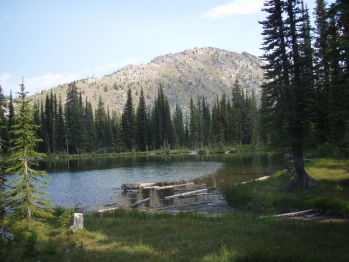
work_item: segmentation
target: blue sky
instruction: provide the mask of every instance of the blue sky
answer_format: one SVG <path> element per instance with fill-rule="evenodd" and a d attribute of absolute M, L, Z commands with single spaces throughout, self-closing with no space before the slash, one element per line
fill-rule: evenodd
<path fill-rule="evenodd" d="M 169 53 L 174 53 L 193 48 L 210 46 L 240 53 L 245 51 L 258 56 L 262 54 L 261 47 L 262 38 L 260 34 L 262 29 L 258 22 L 264 20 L 265 14 L 260 11 L 264 0 L 127 0 L 0 0 L 0 84 L 7 96 L 12 89 L 13 95 L 18 91 L 23 75 L 26 88 L 30 95 L 52 87 L 86 77 L 99 77 L 112 72 L 128 64 L 147 64 L 155 57 Z M 305 0 L 312 13 L 315 0 Z"/>

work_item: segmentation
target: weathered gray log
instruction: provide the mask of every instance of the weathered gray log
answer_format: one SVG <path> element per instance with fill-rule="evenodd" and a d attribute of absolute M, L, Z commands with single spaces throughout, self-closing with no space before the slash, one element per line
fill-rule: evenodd
<path fill-rule="evenodd" d="M 117 210 L 119 208 L 117 207 L 115 208 L 111 208 L 98 210 L 98 213 L 103 213 Z"/>
<path fill-rule="evenodd" d="M 186 186 L 188 185 L 192 185 L 195 183 L 187 183 L 183 184 L 177 184 L 165 186 L 148 186 L 141 188 L 144 189 L 153 189 L 157 190 L 170 189 L 176 187 Z"/>
<path fill-rule="evenodd" d="M 141 188 L 152 186 L 156 184 L 154 183 L 132 183 L 130 184 L 122 184 L 121 187 L 122 188 L 125 190 L 128 189 L 143 189 Z"/>
<path fill-rule="evenodd" d="M 249 182 L 258 181 L 263 181 L 268 179 L 272 176 L 265 176 L 251 180 L 235 184 L 235 185 L 249 183 Z"/>
<path fill-rule="evenodd" d="M 133 207 L 141 204 L 150 200 L 150 198 L 146 198 L 146 199 L 139 200 L 132 204 L 131 207 Z"/>
<path fill-rule="evenodd" d="M 201 190 L 196 190 L 184 193 L 174 195 L 170 196 L 164 197 L 164 199 L 169 199 L 177 197 L 191 195 L 191 194 L 195 194 L 203 192 L 205 192 L 208 190 L 206 189 L 199 189 Z"/>
<path fill-rule="evenodd" d="M 76 229 L 82 229 L 83 227 L 83 213 L 74 213 L 74 223 L 73 227 Z"/>
<path fill-rule="evenodd" d="M 299 216 L 311 213 L 315 211 L 314 209 L 310 209 L 308 210 L 300 211 L 288 213 L 276 215 L 274 216 L 279 218 L 282 217 L 286 217 Z"/>

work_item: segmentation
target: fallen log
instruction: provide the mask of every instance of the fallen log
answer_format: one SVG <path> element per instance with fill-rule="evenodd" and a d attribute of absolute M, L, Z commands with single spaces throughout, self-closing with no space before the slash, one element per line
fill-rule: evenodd
<path fill-rule="evenodd" d="M 286 217 L 299 216 L 314 212 L 316 210 L 312 209 L 307 210 L 288 213 L 276 215 L 273 217 L 283 218 L 281 217 Z"/>
<path fill-rule="evenodd" d="M 139 200 L 132 204 L 131 207 L 133 207 L 141 204 L 150 200 L 150 198 L 146 198 L 146 199 Z"/>
<path fill-rule="evenodd" d="M 285 217 L 289 217 L 300 216 L 308 214 L 313 212 L 317 210 L 312 209 L 308 209 L 308 210 L 293 212 L 276 215 L 271 216 L 274 217 L 281 218 Z M 258 218 L 264 218 L 268 216 L 262 216 Z"/>
<path fill-rule="evenodd" d="M 249 183 L 250 182 L 257 181 L 261 181 L 266 180 L 272 176 L 265 176 L 251 180 L 235 184 L 235 185 Z"/>
<path fill-rule="evenodd" d="M 186 183 L 184 184 L 171 185 L 165 186 L 149 186 L 141 188 L 143 189 L 152 189 L 159 190 L 168 189 L 172 189 L 176 187 L 178 187 L 190 185 L 194 185 L 194 183 Z"/>
<path fill-rule="evenodd" d="M 114 207 L 116 208 L 111 208 L 98 210 L 98 213 L 103 213 L 113 211 L 118 209 L 118 207 Z"/>
<path fill-rule="evenodd" d="M 195 194 L 203 192 L 205 192 L 208 190 L 206 189 L 199 189 L 201 190 L 196 190 L 184 193 L 174 195 L 170 196 L 164 197 L 164 199 L 169 199 L 178 197 L 183 196 L 192 195 L 190 194 Z"/>
<path fill-rule="evenodd" d="M 130 184 L 122 184 L 121 187 L 122 188 L 125 190 L 130 189 L 143 189 L 141 188 L 152 186 L 156 184 L 154 183 L 132 183 Z"/>

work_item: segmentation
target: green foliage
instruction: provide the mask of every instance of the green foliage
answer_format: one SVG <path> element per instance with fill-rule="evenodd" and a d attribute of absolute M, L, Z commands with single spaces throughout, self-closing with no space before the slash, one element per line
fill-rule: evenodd
<path fill-rule="evenodd" d="M 65 229 L 70 225 L 71 221 L 72 218 L 74 214 L 74 210 L 72 208 L 68 208 L 64 210 L 64 212 L 60 215 L 58 220 L 60 223 L 62 229 Z"/>
<path fill-rule="evenodd" d="M 32 219 L 52 217 L 53 210 L 49 209 L 52 205 L 51 201 L 42 196 L 46 193 L 40 190 L 46 187 L 42 178 L 51 178 L 44 172 L 34 170 L 32 167 L 36 165 L 36 159 L 45 155 L 35 152 L 35 144 L 41 140 L 35 137 L 35 130 L 36 126 L 32 124 L 33 116 L 33 111 L 29 105 L 30 101 L 26 97 L 24 85 L 21 85 L 20 97 L 17 101 L 18 107 L 18 113 L 15 117 L 16 123 L 13 127 L 12 132 L 14 136 L 10 150 L 11 154 L 7 161 L 8 168 L 6 169 L 6 173 L 16 176 L 13 180 L 8 183 L 10 189 L 4 192 L 4 196 L 5 205 L 13 209 L 11 216 L 14 221 L 19 222 L 25 220 L 27 223 L 27 227 L 29 227 Z"/>
<path fill-rule="evenodd" d="M 26 231 L 21 234 L 21 249 L 22 257 L 26 258 L 30 257 L 29 258 L 35 257 L 37 254 L 36 244 L 37 242 L 37 235 L 35 232 L 31 231 Z"/>

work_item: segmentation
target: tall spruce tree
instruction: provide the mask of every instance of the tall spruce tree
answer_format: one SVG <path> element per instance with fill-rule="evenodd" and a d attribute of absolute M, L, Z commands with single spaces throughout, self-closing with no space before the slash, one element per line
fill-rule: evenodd
<path fill-rule="evenodd" d="M 44 171 L 37 171 L 32 168 L 36 164 L 35 159 L 45 155 L 34 150 L 36 143 L 41 140 L 35 137 L 35 129 L 38 127 L 33 124 L 33 111 L 30 107 L 30 102 L 27 98 L 24 85 L 21 83 L 21 91 L 18 93 L 19 97 L 16 101 L 18 105 L 18 112 L 15 118 L 15 124 L 12 131 L 13 138 L 11 143 L 10 156 L 7 161 L 9 166 L 5 172 L 16 177 L 9 183 L 10 189 L 5 192 L 5 204 L 13 210 L 12 218 L 16 222 L 26 220 L 26 227 L 30 227 L 31 223 L 37 219 L 51 217 L 53 213 L 51 201 L 42 196 L 46 193 L 41 189 L 46 186 L 42 178 L 50 178 Z"/>
<path fill-rule="evenodd" d="M 14 109 L 13 100 L 12 91 L 10 91 L 9 103 L 8 112 L 7 130 L 8 134 L 8 140 L 6 141 L 6 145 L 4 149 L 7 151 L 7 147 L 8 149 L 11 145 L 12 137 L 12 129 L 15 123 L 14 114 Z"/>
<path fill-rule="evenodd" d="M 81 148 L 82 128 L 81 130 L 82 124 L 82 110 L 81 103 L 78 92 L 75 82 L 71 82 L 73 83 L 68 84 L 66 101 L 65 108 L 65 123 L 66 131 L 65 129 L 66 142 L 67 154 L 75 153 L 79 153 Z"/>
<path fill-rule="evenodd" d="M 63 110 L 61 99 L 61 96 L 59 99 L 57 112 L 56 115 L 55 119 L 56 119 L 53 132 L 54 149 L 55 149 L 54 153 L 59 152 L 59 153 L 63 153 L 65 150 L 65 124 Z"/>
<path fill-rule="evenodd" d="M 101 96 L 99 97 L 97 108 L 95 112 L 95 126 L 97 137 L 98 146 L 101 147 L 105 147 L 105 146 L 111 142 L 106 140 L 106 135 L 107 117 L 103 102 Z"/>
<path fill-rule="evenodd" d="M 136 138 L 136 131 L 135 116 L 133 106 L 131 89 L 129 87 L 127 94 L 127 100 L 122 114 L 121 127 L 122 132 L 124 140 L 128 148 L 131 152 L 134 152 L 135 148 Z"/>
<path fill-rule="evenodd" d="M 137 135 L 137 143 L 139 150 L 144 151 L 145 151 L 147 146 L 148 146 L 148 121 L 146 108 L 143 90 L 143 88 L 141 88 L 141 92 L 140 94 L 138 106 L 136 114 Z"/>
<path fill-rule="evenodd" d="M 0 153 L 1 155 L 3 149 L 4 143 L 4 137 L 7 138 L 7 120 L 5 116 L 5 96 L 3 95 L 3 91 L 1 85 L 0 86 Z M 2 193 L 4 190 L 5 176 L 5 172 L 4 174 L 2 166 L 2 162 L 1 160 L 0 162 L 0 226 L 5 217 L 5 207 Z M 0 155 L 0 161 L 1 157 Z"/>
<path fill-rule="evenodd" d="M 291 150 L 294 162 L 294 167 L 297 174 L 291 185 L 293 186 L 297 185 L 304 189 L 309 187 L 309 177 L 304 168 L 304 142 L 311 126 L 311 110 L 313 91 L 313 87 L 311 84 L 311 79 L 308 75 L 304 75 L 303 72 L 309 64 L 304 61 L 311 61 L 311 51 L 305 49 L 306 45 L 301 44 L 306 41 L 307 37 L 302 30 L 307 16 L 302 9 L 302 3 L 297 0 L 289 0 L 285 1 L 275 0 L 267 0 L 264 5 L 264 11 L 268 14 L 266 20 L 262 22 L 264 39 L 263 46 L 264 53 L 263 58 L 268 64 L 263 68 L 266 70 L 265 76 L 269 81 L 262 86 L 264 94 L 264 101 L 268 105 L 263 107 L 268 110 L 266 114 L 270 116 L 269 121 L 270 128 L 273 128 L 279 132 L 274 141 L 275 146 L 284 150 Z"/>

